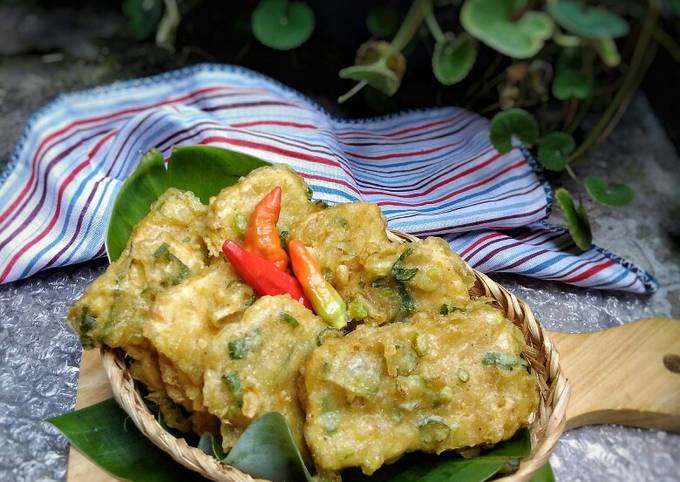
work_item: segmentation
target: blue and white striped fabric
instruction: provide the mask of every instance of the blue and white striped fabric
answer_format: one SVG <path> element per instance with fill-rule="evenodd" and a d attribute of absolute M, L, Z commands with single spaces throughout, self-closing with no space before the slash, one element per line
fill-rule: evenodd
<path fill-rule="evenodd" d="M 124 82 L 74 94 L 62 95 L 35 114 L 29 122 L 0 181 L 0 283 L 20 279 L 44 269 L 68 265 L 104 256 L 105 230 L 113 200 L 124 179 L 134 169 L 143 153 L 158 147 L 167 158 L 175 145 L 207 144 L 236 150 L 277 163 L 289 164 L 306 178 L 318 198 L 331 203 L 365 200 L 380 204 L 391 228 L 421 235 L 440 234 L 473 266 L 485 272 L 502 271 L 597 288 L 626 290 L 640 293 L 654 291 L 657 283 L 651 276 L 627 262 L 595 246 L 583 253 L 575 249 L 564 230 L 547 225 L 552 193 L 528 153 L 518 148 L 501 155 L 490 146 L 486 119 L 458 108 L 432 109 L 367 120 L 345 120 L 332 117 L 304 96 L 266 77 L 241 68 L 218 65 L 200 65 L 149 78 Z"/>

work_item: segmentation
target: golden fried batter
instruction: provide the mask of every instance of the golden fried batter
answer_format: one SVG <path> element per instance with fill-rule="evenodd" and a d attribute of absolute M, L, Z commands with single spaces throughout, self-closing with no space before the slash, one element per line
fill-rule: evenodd
<path fill-rule="evenodd" d="M 297 396 L 297 381 L 300 367 L 317 345 L 317 335 L 328 326 L 310 311 L 287 295 L 261 297 L 254 304 L 244 311 L 240 320 L 225 324 L 211 345 L 206 361 L 203 391 L 204 402 L 210 412 L 222 420 L 223 447 L 229 449 L 247 425 L 259 416 L 271 411 L 278 411 L 286 417 L 294 435 L 302 448 L 302 426 L 304 418 Z"/>
<path fill-rule="evenodd" d="M 143 329 L 149 319 L 151 307 L 158 294 L 204 268 L 208 256 L 201 235 L 204 230 L 204 219 L 207 208 L 191 193 L 169 188 L 151 207 L 149 214 L 136 225 L 121 256 L 96 280 L 88 287 L 83 295 L 73 306 L 68 315 L 68 320 L 79 334 L 85 347 L 102 344 L 123 348 L 133 360 L 130 367 L 134 377 L 144 383 L 158 400 L 166 400 L 165 389 L 155 349 L 143 335 Z M 173 414 L 169 402 L 157 404 L 166 417 L 169 426 L 180 429 L 188 426 Z"/>
<path fill-rule="evenodd" d="M 223 324 L 233 316 L 251 305 L 254 300 L 254 294 L 251 288 L 240 280 L 226 261 L 219 257 L 209 266 L 196 275 L 175 286 L 169 288 L 157 296 L 153 306 L 151 316 L 143 328 L 143 333 L 160 355 L 160 371 L 169 396 L 189 410 L 203 410 L 202 392 L 205 357 L 210 344 Z"/>
<path fill-rule="evenodd" d="M 149 310 L 158 292 L 181 281 L 204 267 L 207 260 L 206 251 L 201 237 L 206 209 L 192 193 L 169 188 L 151 207 L 149 214 L 134 228 L 127 245 L 119 259 L 110 265 L 106 272 L 91 284 L 69 312 L 68 320 L 80 335 L 84 345 L 103 344 L 113 347 L 121 347 L 131 352 L 134 346 L 146 347 L 142 329 L 148 318 Z"/>
<path fill-rule="evenodd" d="M 312 454 L 320 474 L 339 481 L 338 470 L 358 466 L 367 474 L 411 451 L 439 452 L 495 443 L 511 437 L 518 428 L 526 426 L 537 406 L 536 382 L 520 355 L 525 346 L 521 332 L 486 300 L 469 296 L 475 279 L 472 270 L 437 237 L 406 244 L 391 243 L 386 234 L 386 224 L 378 206 L 362 202 L 326 207 L 311 202 L 309 190 L 301 177 L 284 165 L 258 168 L 233 186 L 225 188 L 204 207 L 192 193 L 170 189 L 153 204 L 149 213 L 135 228 L 123 253 L 73 306 L 67 317 L 86 347 L 103 344 L 124 349 L 133 361 L 130 368 L 133 377 L 147 386 L 146 400 L 155 403 L 168 426 L 184 431 L 221 433 L 223 448 L 230 449 L 247 426 L 260 415 L 274 410 L 284 415 L 303 454 Z M 256 204 L 277 185 L 282 188 L 283 203 L 278 228 L 307 245 L 321 266 L 324 275 L 346 301 L 353 322 L 342 332 L 328 328 L 318 316 L 287 295 L 256 297 L 220 253 L 225 238 L 242 242 L 242 231 Z"/>
<path fill-rule="evenodd" d="M 411 291 L 417 311 L 438 314 L 443 304 L 455 308 L 463 308 L 470 300 L 470 291 L 475 281 L 474 274 L 467 264 L 449 248 L 448 244 L 441 238 L 429 237 L 425 239 L 406 244 L 393 244 L 385 250 L 365 259 L 364 264 L 370 282 L 377 285 L 376 280 L 384 280 L 384 284 L 391 286 L 399 280 Z"/>
<path fill-rule="evenodd" d="M 216 197 L 211 198 L 207 218 L 207 230 L 205 234 L 205 241 L 212 256 L 220 256 L 222 245 L 226 239 L 238 241 L 243 239 L 237 227 L 240 218 L 244 221 L 249 218 L 257 203 L 274 188 L 278 186 L 282 188 L 282 205 L 278 225 L 279 231 L 289 231 L 295 225 L 309 215 L 322 209 L 322 205 L 311 202 L 311 191 L 300 176 L 287 166 L 283 165 L 273 165 L 259 168 L 254 170 L 235 184 L 222 190 Z"/>
<path fill-rule="evenodd" d="M 346 276 L 340 271 L 357 269 L 363 259 L 371 254 L 383 249 L 390 244 L 386 234 L 386 224 L 378 205 L 363 202 L 352 203 L 335 205 L 308 217 L 291 228 L 290 234 L 291 238 L 300 240 L 311 250 L 322 269 L 328 272 L 331 281 L 336 281 L 341 285 L 346 284 Z"/>
<path fill-rule="evenodd" d="M 302 395 L 306 413 L 305 438 L 318 466 L 331 471 L 359 465 L 366 474 L 371 474 L 384 463 L 395 460 L 405 453 L 418 450 L 435 453 L 482 444 L 493 444 L 508 438 L 529 422 L 530 415 L 537 407 L 536 377 L 528 372 L 520 355 L 525 345 L 521 332 L 496 309 L 482 301 L 471 303 L 466 310 L 455 310 L 450 314 L 437 317 L 418 316 L 410 323 L 395 323 L 379 327 L 361 326 L 345 337 L 325 339 L 321 347 L 314 352 L 305 365 Z"/>

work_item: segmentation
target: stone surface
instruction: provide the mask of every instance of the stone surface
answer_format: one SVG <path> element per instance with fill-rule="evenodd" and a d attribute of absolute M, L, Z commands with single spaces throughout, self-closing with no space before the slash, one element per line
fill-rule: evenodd
<path fill-rule="evenodd" d="M 649 316 L 672 316 L 680 319 L 680 232 L 673 220 L 680 218 L 680 201 L 677 187 L 680 183 L 679 159 L 643 97 L 638 97 L 620 125 L 605 144 L 592 151 L 575 167 L 578 174 L 606 174 L 608 180 L 629 180 L 639 193 L 633 206 L 624 210 L 610 210 L 588 203 L 592 217 L 595 241 L 651 271 L 662 284 L 661 291 L 650 297 L 582 289 L 503 275 L 494 277 L 530 303 L 547 328 L 565 331 L 594 331 Z M 80 350 L 77 339 L 63 322 L 70 304 L 103 268 L 103 262 L 94 262 L 87 265 L 40 274 L 27 280 L 0 287 L 0 474 L 2 481 L 35 481 L 64 480 L 67 457 L 66 441 L 43 419 L 68 411 L 74 405 Z M 583 428 L 563 435 L 552 461 L 559 482 L 592 481 L 677 481 L 680 456 L 680 436 L 661 432 L 608 426 Z M 6 159 L 25 121 L 33 110 L 58 93 L 118 79 L 150 73 L 174 66 L 172 62 L 127 63 L 108 57 L 93 61 L 27 55 L 7 59 L 0 64 L 0 159 Z M 559 222 L 559 213 L 555 213 L 553 221 Z M 566 186 L 576 191 L 573 183 Z"/>

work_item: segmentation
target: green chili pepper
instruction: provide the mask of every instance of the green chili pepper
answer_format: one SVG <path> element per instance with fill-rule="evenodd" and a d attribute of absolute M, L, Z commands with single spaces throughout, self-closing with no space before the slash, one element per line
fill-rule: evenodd
<path fill-rule="evenodd" d="M 316 314 L 332 327 L 339 328 L 346 326 L 348 320 L 346 303 L 335 289 L 324 277 L 317 261 L 299 240 L 292 240 L 289 244 L 289 252 L 294 273 L 301 285 L 305 294 L 310 301 Z"/>

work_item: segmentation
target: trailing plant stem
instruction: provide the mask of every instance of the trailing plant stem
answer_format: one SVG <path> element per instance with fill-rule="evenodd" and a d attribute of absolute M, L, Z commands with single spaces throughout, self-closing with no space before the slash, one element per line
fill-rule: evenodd
<path fill-rule="evenodd" d="M 344 94 L 339 97 L 338 98 L 338 103 L 343 103 L 349 99 L 360 91 L 367 85 L 367 81 L 361 81 L 356 84 L 348 91 Z"/>
<path fill-rule="evenodd" d="M 405 48 L 419 29 L 423 22 L 425 16 L 427 12 L 432 10 L 432 0 L 414 0 L 409 9 L 405 18 L 391 43 L 391 47 L 393 51 L 400 52 Z"/>
<path fill-rule="evenodd" d="M 566 167 L 565 165 L 565 170 L 569 175 L 578 185 L 582 185 L 582 183 L 578 177 L 576 175 L 572 169 L 568 164 Z"/>
<path fill-rule="evenodd" d="M 657 42 L 666 49 L 676 62 L 680 62 L 680 44 L 673 39 L 669 34 L 660 27 L 654 30 L 654 37 Z"/>
<path fill-rule="evenodd" d="M 645 74 L 651 59 L 656 52 L 656 43 L 652 44 L 652 48 L 648 48 L 655 29 L 659 13 L 656 8 L 650 7 L 651 9 L 645 21 L 632 56 L 631 62 L 623 80 L 622 85 L 597 123 L 590 131 L 588 135 L 581 145 L 569 156 L 569 162 L 578 158 L 593 145 L 598 142 L 608 134 L 622 115 Z"/>
<path fill-rule="evenodd" d="M 445 37 L 438 22 L 437 21 L 432 8 L 431 2 L 426 12 L 424 18 L 427 25 L 431 33 L 435 39 L 438 44 L 445 41 Z"/>

